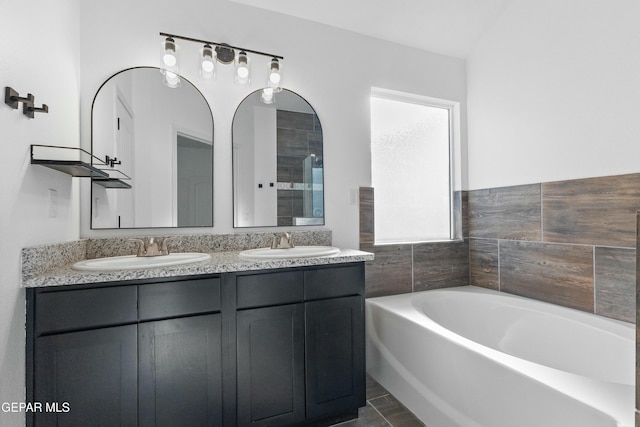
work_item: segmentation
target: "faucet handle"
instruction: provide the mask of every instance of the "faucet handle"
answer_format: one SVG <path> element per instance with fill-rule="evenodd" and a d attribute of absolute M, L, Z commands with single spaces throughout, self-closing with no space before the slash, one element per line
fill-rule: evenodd
<path fill-rule="evenodd" d="M 161 247 L 161 251 L 163 255 L 167 255 L 170 254 L 169 247 L 168 249 L 168 244 L 169 242 L 177 240 L 177 237 L 167 237 L 163 239 Z"/>
<path fill-rule="evenodd" d="M 144 256 L 146 251 L 145 244 L 145 243 L 142 239 L 134 238 L 129 238 L 128 241 L 135 242 L 138 244 L 137 247 L 137 256 Z"/>
<path fill-rule="evenodd" d="M 288 248 L 292 248 L 296 246 L 294 245 L 291 233 L 287 232 L 285 232 L 285 236 L 284 237 L 286 240 L 286 244 Z"/>
<path fill-rule="evenodd" d="M 272 242 L 271 249 L 284 249 L 293 248 L 294 246 L 292 241 L 291 234 L 287 232 L 283 232 L 280 236 L 274 236 Z"/>

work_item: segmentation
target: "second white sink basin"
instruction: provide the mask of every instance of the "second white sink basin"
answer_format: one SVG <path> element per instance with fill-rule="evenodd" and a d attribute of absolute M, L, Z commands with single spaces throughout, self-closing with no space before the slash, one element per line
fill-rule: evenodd
<path fill-rule="evenodd" d="M 294 258 L 313 257 L 333 255 L 340 252 L 339 248 L 328 246 L 294 246 L 296 247 L 285 249 L 280 249 L 262 248 L 246 250 L 239 253 L 239 256 L 243 258 L 264 259 L 279 259 Z"/>
<path fill-rule="evenodd" d="M 90 259 L 80 261 L 72 265 L 72 269 L 87 271 L 93 271 L 108 270 L 106 271 L 141 269 L 147 268 L 176 266 L 208 261 L 212 258 L 206 253 L 195 253 L 187 252 L 185 253 L 172 253 L 168 255 L 149 257 L 139 257 L 135 255 Z"/>

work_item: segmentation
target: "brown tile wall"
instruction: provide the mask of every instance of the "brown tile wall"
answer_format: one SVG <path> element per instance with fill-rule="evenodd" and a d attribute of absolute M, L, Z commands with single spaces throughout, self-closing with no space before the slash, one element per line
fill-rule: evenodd
<path fill-rule="evenodd" d="M 360 248 L 376 253 L 376 260 L 367 264 L 367 296 L 378 296 L 444 287 L 470 284 L 521 295 L 629 322 L 636 322 L 636 211 L 640 209 L 640 173 L 469 191 L 462 194 L 463 230 L 464 242 L 374 246 L 373 188 L 360 188 Z"/>
<path fill-rule="evenodd" d="M 640 209 L 640 174 L 622 175 L 469 191 L 470 284 L 525 296 L 629 322 L 635 322 L 636 211 Z"/>

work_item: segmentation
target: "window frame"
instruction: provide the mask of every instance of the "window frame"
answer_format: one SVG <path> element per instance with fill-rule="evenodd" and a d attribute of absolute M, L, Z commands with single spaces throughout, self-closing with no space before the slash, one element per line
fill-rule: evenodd
<path fill-rule="evenodd" d="M 379 98 L 401 102 L 446 109 L 449 115 L 449 167 L 449 239 L 429 239 L 416 237 L 416 240 L 387 241 L 379 242 L 374 234 L 374 245 L 379 246 L 405 244 L 448 242 L 458 242 L 463 241 L 461 213 L 462 204 L 460 186 L 461 180 L 460 176 L 461 170 L 460 152 L 461 138 L 460 124 L 461 120 L 460 113 L 460 102 L 428 96 L 376 87 L 371 87 L 370 98 Z M 372 179 L 373 177 L 373 162 L 371 157 L 370 162 Z M 371 143 L 373 138 L 370 138 L 370 148 L 372 153 Z M 374 212 L 376 202 L 374 197 Z M 372 110 L 370 104 L 370 115 Z"/>

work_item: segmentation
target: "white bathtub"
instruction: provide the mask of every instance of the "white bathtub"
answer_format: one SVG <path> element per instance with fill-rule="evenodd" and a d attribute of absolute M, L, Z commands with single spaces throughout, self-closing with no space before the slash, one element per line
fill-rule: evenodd
<path fill-rule="evenodd" d="M 634 422 L 635 325 L 482 288 L 468 286 L 370 299 L 366 300 L 367 349 L 367 372 L 430 427 L 632 427 Z"/>

